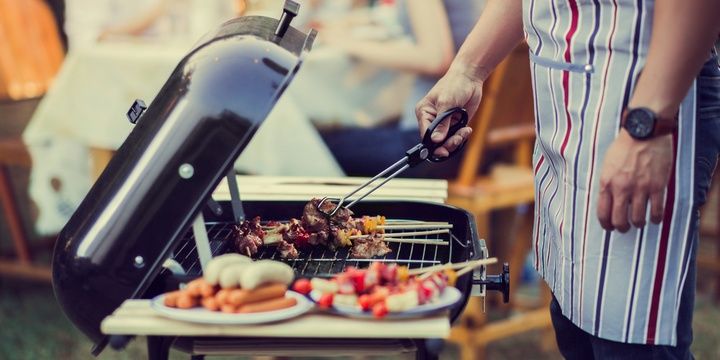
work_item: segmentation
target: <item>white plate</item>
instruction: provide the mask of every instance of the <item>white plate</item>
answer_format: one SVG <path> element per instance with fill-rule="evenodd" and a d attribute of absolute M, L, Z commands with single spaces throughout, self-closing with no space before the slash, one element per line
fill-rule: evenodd
<path fill-rule="evenodd" d="M 314 307 L 313 303 L 304 296 L 293 291 L 287 291 L 285 296 L 294 298 L 298 301 L 295 306 L 288 308 L 279 310 L 257 313 L 235 314 L 230 314 L 217 311 L 211 311 L 201 307 L 186 309 L 171 308 L 164 305 L 164 294 L 159 295 L 152 299 L 151 304 L 153 309 L 164 316 L 174 319 L 197 323 L 216 324 L 255 324 L 275 322 L 292 318 L 305 313 Z"/>
<path fill-rule="evenodd" d="M 421 305 L 403 312 L 389 312 L 384 319 L 393 319 L 414 318 L 427 316 L 449 309 L 462 299 L 462 293 L 455 287 L 448 286 L 437 300 L 431 303 Z M 331 310 L 338 314 L 351 317 L 362 318 L 373 318 L 372 311 L 364 311 L 358 306 L 334 305 Z M 310 295 L 313 300 L 317 302 L 322 294 L 316 291 L 312 291 Z"/>

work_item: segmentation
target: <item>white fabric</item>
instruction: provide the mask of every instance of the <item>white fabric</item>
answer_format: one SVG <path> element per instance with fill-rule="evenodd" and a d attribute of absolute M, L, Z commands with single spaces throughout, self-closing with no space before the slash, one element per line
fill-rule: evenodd
<path fill-rule="evenodd" d="M 87 48 L 69 54 L 53 86 L 43 99 L 23 135 L 32 155 L 34 165 L 30 186 L 30 195 L 37 205 L 40 213 L 35 229 L 41 234 L 51 234 L 60 230 L 90 187 L 89 148 L 114 149 L 120 146 L 134 126 L 126 120 L 125 113 L 134 99 L 141 98 L 149 104 L 189 47 L 185 45 L 159 46 L 151 44 L 111 43 Z M 298 175 L 341 176 L 343 173 L 311 124 L 292 99 L 292 95 L 286 94 L 278 103 L 237 162 L 236 169 L 245 172 L 266 175 Z M 57 192 L 51 188 L 50 180 L 54 177 L 60 179 L 63 185 Z"/>

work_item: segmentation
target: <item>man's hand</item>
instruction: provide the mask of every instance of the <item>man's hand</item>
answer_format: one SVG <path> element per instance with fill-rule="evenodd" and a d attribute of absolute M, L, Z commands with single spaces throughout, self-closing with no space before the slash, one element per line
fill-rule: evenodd
<path fill-rule="evenodd" d="M 626 130 L 622 129 L 606 153 L 601 172 L 598 208 L 598 217 L 603 228 L 610 231 L 617 230 L 624 233 L 630 229 L 629 219 L 638 228 L 643 227 L 646 223 L 648 200 L 650 203 L 650 218 L 653 223 L 660 223 L 663 217 L 664 205 L 664 195 L 671 171 L 673 159 L 673 143 L 671 135 L 667 135 L 644 141 L 635 140 L 628 134 Z"/>
<path fill-rule="evenodd" d="M 470 118 L 472 118 L 480 102 L 482 94 L 483 81 L 462 70 L 453 67 L 441 78 L 431 90 L 416 106 L 416 113 L 421 137 L 438 114 L 454 107 L 461 107 L 466 109 Z M 451 137 L 445 141 L 450 124 L 448 120 L 439 124 L 431 138 L 435 143 L 445 142 L 443 146 L 439 147 L 433 152 L 435 156 L 446 157 L 454 150 L 467 140 L 472 131 L 470 127 L 461 128 Z"/>

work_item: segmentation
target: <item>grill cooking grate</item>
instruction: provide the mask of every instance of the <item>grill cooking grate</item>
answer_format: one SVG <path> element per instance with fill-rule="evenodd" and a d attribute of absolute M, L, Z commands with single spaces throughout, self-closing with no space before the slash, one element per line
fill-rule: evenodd
<path fill-rule="evenodd" d="M 313 247 L 306 249 L 298 249 L 300 256 L 296 259 L 281 259 L 274 246 L 263 246 L 255 257 L 261 259 L 270 259 L 283 261 L 292 266 L 298 276 L 309 276 L 328 277 L 344 270 L 347 266 L 366 267 L 371 262 L 379 261 L 404 265 L 410 268 L 420 268 L 449 262 L 452 258 L 453 246 L 467 247 L 468 245 L 457 238 L 451 231 L 449 233 L 408 237 L 403 238 L 423 240 L 436 239 L 447 241 L 448 245 L 417 244 L 399 243 L 391 242 L 387 244 L 393 250 L 384 256 L 368 259 L 351 258 L 350 248 L 341 248 L 334 251 L 324 247 Z M 207 222 L 206 226 L 213 256 L 233 251 L 234 241 L 232 234 L 232 228 L 235 222 Z M 189 275 L 201 275 L 201 268 L 192 231 L 187 231 L 181 244 L 175 252 L 174 259 L 180 263 Z M 389 237 L 394 233 L 405 232 L 409 230 L 387 229 L 384 234 Z M 433 228 L 423 227 L 422 231 L 429 230 L 439 230 L 441 227 Z"/>

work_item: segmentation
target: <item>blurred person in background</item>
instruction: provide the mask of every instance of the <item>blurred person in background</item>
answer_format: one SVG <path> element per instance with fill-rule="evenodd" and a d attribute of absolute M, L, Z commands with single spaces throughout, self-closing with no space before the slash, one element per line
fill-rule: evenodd
<path fill-rule="evenodd" d="M 175 38 L 192 44 L 203 35 L 223 22 L 246 12 L 250 4 L 258 1 L 234 0 L 65 0 L 65 28 L 70 48 L 77 49 L 93 45 L 100 41 L 143 37 L 148 38 Z"/>
<path fill-rule="evenodd" d="M 29 192 L 39 211 L 34 225 L 36 232 L 43 235 L 56 233 L 64 225 L 92 185 L 96 170 L 101 170 L 92 152 L 95 148 L 111 152 L 130 130 L 129 123 L 114 120 L 126 111 L 128 104 L 135 98 L 147 98 L 153 95 L 180 58 L 204 35 L 226 20 L 235 17 L 244 3 L 236 0 L 64 0 L 64 28 L 68 36 L 68 53 L 52 86 L 40 103 L 22 134 L 33 160 Z M 53 6 L 58 9 L 57 14 L 62 14 L 63 4 L 58 0 L 53 0 Z"/>
<path fill-rule="evenodd" d="M 99 40 L 120 36 L 139 36 L 149 31 L 167 10 L 172 0 L 66 0 L 65 19 L 65 31 L 67 35 L 70 49 L 77 49 L 94 45 Z"/>
<path fill-rule="evenodd" d="M 386 0 L 377 5 L 383 10 L 395 9 L 400 32 L 405 35 L 405 39 L 384 40 L 362 39 L 353 36 L 353 25 L 358 25 L 356 18 L 323 24 L 318 39 L 327 46 L 339 48 L 357 60 L 416 75 L 409 98 L 397 100 L 405 104 L 399 123 L 379 128 L 344 128 L 324 133 L 324 139 L 347 175 L 352 176 L 365 176 L 374 175 L 396 161 L 409 148 L 418 143 L 414 106 L 433 86 L 448 68 L 455 54 L 482 12 L 483 0 L 398 0 L 394 3 Z M 446 162 L 410 169 L 401 176 L 418 177 L 449 177 L 456 172 L 459 162 L 459 157 Z M 389 10 L 382 15 L 392 14 Z"/>

